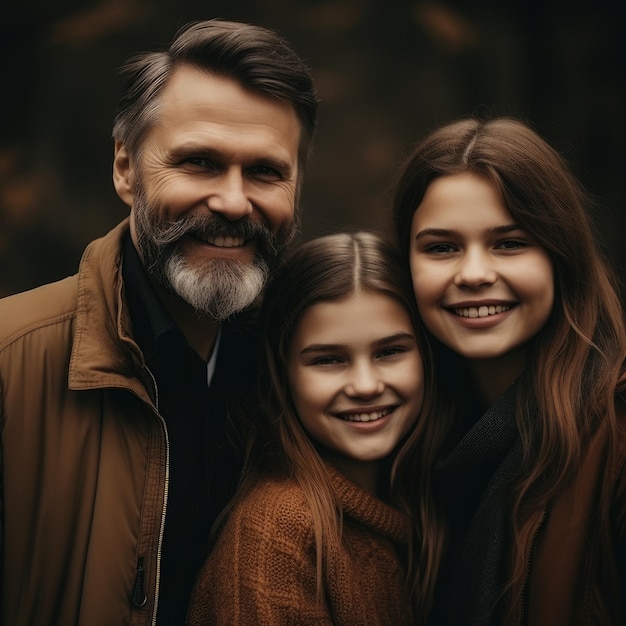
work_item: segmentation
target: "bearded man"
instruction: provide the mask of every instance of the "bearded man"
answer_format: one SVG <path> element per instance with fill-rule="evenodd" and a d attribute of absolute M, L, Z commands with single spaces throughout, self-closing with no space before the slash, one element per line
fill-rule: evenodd
<path fill-rule="evenodd" d="M 113 181 L 118 195 L 130 208 L 130 216 L 108 234 L 88 245 L 76 276 L 0 300 L 1 548 L 2 570 L 1 623 L 14 626 L 38 625 L 184 625 L 190 589 L 207 552 L 209 529 L 232 495 L 243 459 L 230 432 L 232 406 L 254 387 L 254 330 L 245 318 L 261 293 L 269 271 L 293 236 L 302 179 L 315 128 L 317 100 L 309 69 L 279 34 L 252 25 L 213 20 L 193 24 L 180 31 L 166 51 L 142 53 L 125 66 L 126 82 L 114 126 Z"/>

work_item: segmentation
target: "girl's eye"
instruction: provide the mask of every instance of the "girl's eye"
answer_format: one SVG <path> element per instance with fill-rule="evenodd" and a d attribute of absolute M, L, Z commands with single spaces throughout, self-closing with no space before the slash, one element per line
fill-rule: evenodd
<path fill-rule="evenodd" d="M 392 346 L 394 347 L 389 347 L 382 350 L 377 353 L 377 358 L 388 358 L 393 357 L 399 354 L 406 352 L 407 350 L 406 348 L 399 346 Z"/>
<path fill-rule="evenodd" d="M 311 365 L 320 366 L 325 366 L 339 364 L 342 360 L 337 357 L 333 356 L 329 356 L 325 356 L 319 357 L 315 359 L 311 362 Z"/>

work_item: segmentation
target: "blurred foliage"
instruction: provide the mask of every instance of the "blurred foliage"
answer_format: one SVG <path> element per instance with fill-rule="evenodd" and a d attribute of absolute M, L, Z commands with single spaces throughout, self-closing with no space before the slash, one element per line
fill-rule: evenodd
<path fill-rule="evenodd" d="M 112 141 L 110 135 L 120 84 L 117 68 L 134 52 L 168 43 L 177 29 L 189 21 L 219 17 L 257 23 L 283 32 L 313 69 L 322 102 L 315 154 L 304 184 L 302 238 L 344 228 L 384 228 L 387 223 L 391 189 L 398 166 L 415 141 L 426 131 L 439 123 L 473 112 L 517 115 L 529 122 L 569 159 L 578 175 L 598 202 L 597 221 L 607 250 L 622 272 L 626 266 L 623 169 L 626 140 L 626 35 L 619 3 L 551 0 L 503 1 L 342 0 L 338 1 L 238 0 L 203 2 L 196 0 L 101 0 L 97 2 L 43 0 L 6 6 L 0 28 L 0 52 L 3 70 L 0 146 L 0 295 L 16 292 L 75 272 L 85 243 L 104 233 L 128 213 L 111 184 Z"/>

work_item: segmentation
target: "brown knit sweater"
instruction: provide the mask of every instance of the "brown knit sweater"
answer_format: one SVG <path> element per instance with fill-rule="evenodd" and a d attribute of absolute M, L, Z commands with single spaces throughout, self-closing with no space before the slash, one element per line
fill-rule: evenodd
<path fill-rule="evenodd" d="M 341 544 L 333 547 L 329 560 L 329 571 L 325 586 L 326 601 L 320 605 L 316 603 L 316 573 L 312 518 L 300 488 L 295 480 L 264 479 L 234 509 L 215 547 L 200 573 L 191 601 L 188 620 L 189 626 L 281 626 L 329 625 L 344 626 L 400 626 L 413 624 L 411 606 L 405 583 L 404 571 L 396 552 L 406 551 L 407 530 L 403 515 L 366 492 L 329 466 L 330 477 L 343 508 L 344 522 Z"/>

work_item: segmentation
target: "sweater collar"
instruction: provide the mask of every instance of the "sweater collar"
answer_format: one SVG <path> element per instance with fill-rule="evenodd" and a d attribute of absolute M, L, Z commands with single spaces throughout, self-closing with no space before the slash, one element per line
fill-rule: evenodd
<path fill-rule="evenodd" d="M 408 539 L 409 526 L 406 518 L 402 512 L 390 506 L 352 482 L 332 465 L 327 463 L 328 472 L 334 491 L 338 498 L 344 512 L 344 515 L 397 543 L 406 543 Z"/>

